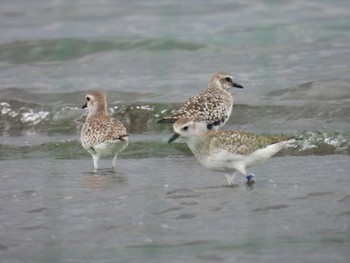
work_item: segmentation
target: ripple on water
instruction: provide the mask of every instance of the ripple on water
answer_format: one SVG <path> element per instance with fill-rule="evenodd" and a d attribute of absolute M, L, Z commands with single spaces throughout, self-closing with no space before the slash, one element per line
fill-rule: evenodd
<path fill-rule="evenodd" d="M 287 208 L 290 206 L 288 205 L 280 204 L 282 205 L 274 205 L 261 208 L 257 208 L 250 211 L 253 212 L 267 211 L 271 210 L 278 210 L 282 209 Z"/>
<path fill-rule="evenodd" d="M 184 188 L 181 188 L 173 190 L 167 192 L 168 198 L 175 199 L 180 199 L 191 198 L 200 197 L 200 194 L 199 194 L 192 190 Z"/>

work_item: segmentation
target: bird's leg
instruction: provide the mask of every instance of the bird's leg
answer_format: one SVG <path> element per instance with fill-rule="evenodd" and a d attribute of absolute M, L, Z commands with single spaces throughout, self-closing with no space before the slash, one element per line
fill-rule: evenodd
<path fill-rule="evenodd" d="M 112 159 L 112 170 L 114 170 L 116 166 L 117 155 L 115 155 Z"/>
<path fill-rule="evenodd" d="M 231 173 L 233 174 L 225 174 L 226 177 L 229 185 L 232 186 L 234 183 L 235 173 Z"/>
<path fill-rule="evenodd" d="M 230 177 L 229 174 L 225 174 L 226 180 L 227 178 L 228 185 L 231 185 Z"/>
<path fill-rule="evenodd" d="M 94 166 L 94 172 L 97 172 L 98 166 L 98 162 L 100 157 L 97 155 L 92 155 Z"/>
<path fill-rule="evenodd" d="M 245 183 L 249 186 L 255 183 L 255 178 L 254 180 L 255 175 L 254 174 L 250 174 L 246 176 L 247 182 Z"/>

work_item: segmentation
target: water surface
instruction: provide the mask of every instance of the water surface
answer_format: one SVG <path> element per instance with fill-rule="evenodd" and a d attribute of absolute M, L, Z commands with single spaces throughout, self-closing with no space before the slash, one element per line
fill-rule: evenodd
<path fill-rule="evenodd" d="M 219 2 L 201 1 L 200 5 L 195 1 L 72 1 L 5 0 L 1 2 L 0 21 L 0 208 L 0 262 L 302 262 L 349 262 L 350 184 L 349 180 L 350 126 L 350 1 L 223 1 Z M 249 131 L 260 134 L 286 134 L 300 138 L 294 147 L 286 149 L 264 164 L 249 170 L 256 175 L 257 182 L 251 189 L 245 186 L 243 177 L 237 176 L 237 187 L 227 187 L 224 175 L 206 170 L 200 165 L 181 141 L 170 145 L 166 143 L 172 131 L 170 126 L 157 124 L 157 120 L 179 107 L 180 103 L 206 86 L 209 76 L 218 69 L 233 72 L 236 81 L 244 86 L 244 90 L 233 90 L 235 104 L 232 115 L 225 128 Z M 100 89 L 108 96 L 108 113 L 124 122 L 130 135 L 130 146 L 119 156 L 117 173 L 110 172 L 110 160 L 101 161 L 101 171 L 92 174 L 92 160 L 79 144 L 79 132 L 87 113 L 80 108 L 89 89 Z"/>

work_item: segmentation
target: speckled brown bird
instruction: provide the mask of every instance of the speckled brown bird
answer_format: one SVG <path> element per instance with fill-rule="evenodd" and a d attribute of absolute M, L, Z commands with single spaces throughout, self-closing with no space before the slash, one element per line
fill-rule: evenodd
<path fill-rule="evenodd" d="M 230 88 L 244 88 L 233 81 L 233 76 L 226 72 L 217 72 L 212 75 L 209 81 L 207 89 L 203 90 L 197 95 L 188 99 L 178 110 L 174 111 L 171 115 L 160 120 L 158 123 L 173 123 L 182 117 L 186 116 L 190 118 L 194 116 L 196 117 L 198 121 L 205 121 L 206 125 L 202 127 L 206 130 L 216 130 L 225 125 L 231 114 L 233 105 L 233 98 L 230 92 Z"/>
<path fill-rule="evenodd" d="M 128 135 L 124 126 L 123 123 L 109 116 L 107 110 L 107 103 L 104 94 L 99 91 L 92 91 L 85 96 L 86 102 L 81 108 L 88 108 L 88 115 L 82 128 L 80 137 L 82 146 L 90 153 L 93 159 L 94 167 L 94 171 L 97 171 L 100 157 L 109 156 L 113 156 L 112 161 L 112 168 L 114 169 L 116 165 L 117 154 L 124 150 L 128 144 Z"/>
<path fill-rule="evenodd" d="M 171 142 L 180 136 L 184 138 L 192 152 L 202 165 L 211 170 L 224 172 L 229 184 L 232 185 L 236 172 L 239 172 L 248 178 L 247 184 L 254 184 L 254 175 L 248 175 L 245 168 L 262 163 L 271 157 L 283 148 L 296 141 L 286 136 L 261 136 L 246 132 L 226 130 L 220 131 L 203 131 L 198 128 L 198 123 L 186 117 L 184 117 L 175 122 L 174 127 L 175 135 L 168 141 Z"/>

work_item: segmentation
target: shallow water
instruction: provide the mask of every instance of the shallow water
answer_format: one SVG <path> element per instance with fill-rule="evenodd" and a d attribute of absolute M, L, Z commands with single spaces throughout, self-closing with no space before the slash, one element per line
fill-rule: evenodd
<path fill-rule="evenodd" d="M 331 1 L 224 1 L 218 2 L 202 1 L 200 7 L 196 1 L 74 1 L 2 0 L 0 12 L 0 223 L 0 262 L 151 262 L 349 262 L 350 220 L 349 170 L 350 138 L 350 2 L 341 0 Z M 167 145 L 172 127 L 157 124 L 157 120 L 168 114 L 186 99 L 205 87 L 210 74 L 219 70 L 231 71 L 244 89 L 232 91 L 236 105 L 225 129 L 245 130 L 261 134 L 286 134 L 300 138 L 295 146 L 284 150 L 265 164 L 251 169 L 256 175 L 257 183 L 251 188 L 244 187 L 244 178 L 237 177 L 237 187 L 227 187 L 224 175 L 203 169 L 181 141 Z M 87 112 L 80 109 L 87 91 L 94 88 L 104 90 L 108 99 L 109 113 L 124 122 L 130 135 L 130 145 L 118 158 L 116 174 L 110 171 L 110 160 L 102 160 L 100 173 L 92 174 L 92 160 L 79 144 L 79 132 Z"/>
<path fill-rule="evenodd" d="M 289 262 L 346 262 L 350 255 L 348 249 L 350 241 L 349 230 L 350 203 L 348 172 L 350 168 L 347 156 L 305 157 L 275 157 L 262 166 L 250 170 L 256 174 L 257 183 L 251 188 L 244 187 L 244 178 L 236 177 L 238 186 L 228 188 L 224 174 L 210 172 L 199 165 L 193 157 L 175 156 L 166 158 L 128 159 L 120 160 L 117 174 L 105 169 L 98 174 L 90 173 L 92 162 L 88 159 L 80 160 L 26 159 L 7 161 L 8 166 L 2 168 L 1 205 L 2 238 L 1 242 L 3 262 L 22 262 L 29 257 L 32 262 L 136 262 L 230 262 L 238 260 L 245 262 L 268 262 L 285 260 Z"/>

